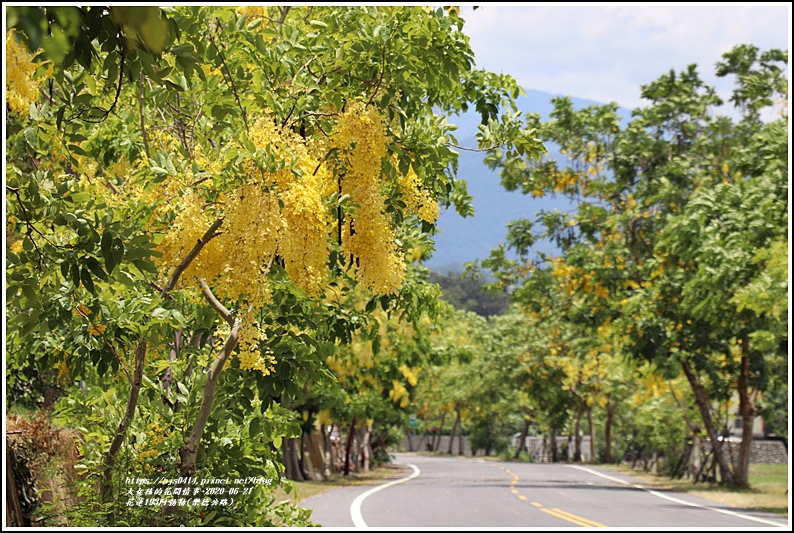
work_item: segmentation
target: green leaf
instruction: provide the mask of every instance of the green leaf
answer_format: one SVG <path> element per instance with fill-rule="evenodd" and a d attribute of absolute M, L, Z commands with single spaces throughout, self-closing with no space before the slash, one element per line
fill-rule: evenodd
<path fill-rule="evenodd" d="M 84 267 L 80 271 L 80 277 L 82 282 L 85 287 L 90 293 L 95 294 L 95 289 L 94 284 L 88 269 Z"/>
<path fill-rule="evenodd" d="M 24 130 L 23 135 L 25 140 L 30 147 L 34 149 L 38 148 L 38 135 L 36 129 L 32 127 L 29 127 Z"/>
<path fill-rule="evenodd" d="M 103 280 L 108 280 L 107 275 L 96 258 L 92 257 L 88 257 L 86 260 L 86 265 L 95 276 Z"/>
<path fill-rule="evenodd" d="M 78 262 L 70 263 L 70 281 L 78 288 L 80 281 L 80 268 Z"/>
<path fill-rule="evenodd" d="M 261 429 L 261 420 L 257 417 L 253 417 L 249 425 L 249 435 L 254 436 L 259 436 Z"/>
<path fill-rule="evenodd" d="M 111 249 L 111 254 L 115 265 L 120 265 L 122 261 L 124 254 L 125 249 L 123 241 L 118 237 L 113 239 L 113 245 Z"/>

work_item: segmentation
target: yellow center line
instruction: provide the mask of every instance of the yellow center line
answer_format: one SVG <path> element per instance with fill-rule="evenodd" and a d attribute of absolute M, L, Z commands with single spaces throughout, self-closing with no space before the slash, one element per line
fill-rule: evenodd
<path fill-rule="evenodd" d="M 574 520 L 586 523 L 590 525 L 590 527 L 606 527 L 605 525 L 576 515 L 562 510 L 557 508 L 554 508 L 551 510 L 563 516 L 567 516 Z"/>
<path fill-rule="evenodd" d="M 518 494 L 519 492 L 518 490 L 512 489 L 511 490 L 512 494 Z"/>
<path fill-rule="evenodd" d="M 588 523 L 579 521 L 566 516 L 561 514 L 556 513 L 548 508 L 540 508 L 539 510 L 555 517 L 577 525 L 583 527 L 596 527 Z"/>
<path fill-rule="evenodd" d="M 542 505 L 540 503 L 536 502 L 531 502 L 532 505 L 539 508 L 542 508 Z"/>
<path fill-rule="evenodd" d="M 519 495 L 518 498 L 525 501 L 527 500 L 527 497 L 522 495 Z"/>

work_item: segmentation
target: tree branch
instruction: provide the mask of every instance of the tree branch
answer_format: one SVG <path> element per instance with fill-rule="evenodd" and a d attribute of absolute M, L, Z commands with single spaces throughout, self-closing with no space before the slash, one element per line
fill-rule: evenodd
<path fill-rule="evenodd" d="M 176 285 L 182 273 L 185 271 L 201 250 L 209 241 L 217 235 L 216 231 L 222 225 L 223 219 L 219 217 L 211 226 L 203 236 L 198 240 L 196 244 L 181 263 L 177 266 L 168 283 L 163 290 L 163 294 L 172 290 Z"/>
<path fill-rule="evenodd" d="M 223 64 L 227 74 L 229 81 L 230 86 L 232 90 L 236 101 L 241 110 L 244 123 L 247 133 L 249 130 L 247 119 L 247 113 L 243 107 L 231 74 L 225 59 L 220 49 L 211 35 L 210 39 L 218 54 Z M 283 15 L 286 16 L 286 13 Z"/>
<path fill-rule="evenodd" d="M 145 126 L 144 113 L 144 78 L 145 74 L 141 71 L 139 81 L 139 105 L 140 125 L 143 141 L 144 146 L 147 159 L 151 159 L 150 151 L 147 134 Z"/>
<path fill-rule="evenodd" d="M 104 470 L 101 485 L 100 492 L 104 499 L 108 499 L 111 495 L 112 470 L 115 463 L 115 457 L 122 445 L 128 428 L 134 416 L 142 381 L 145 358 L 147 347 L 147 343 L 141 339 L 136 349 L 136 355 L 134 373 L 131 382 L 131 387 L 126 410 L 120 422 L 114 438 L 108 451 L 105 453 L 103 461 Z"/>
<path fill-rule="evenodd" d="M 193 478 L 196 472 L 196 458 L 199 444 L 211 412 L 215 392 L 218 380 L 225 364 L 237 344 L 239 332 L 242 326 L 240 319 L 234 318 L 231 314 L 215 297 L 206 283 L 202 280 L 202 287 L 205 297 L 210 304 L 231 326 L 231 330 L 218 355 L 213 361 L 209 370 L 199 410 L 193 427 L 187 441 L 179 450 L 180 459 L 178 466 L 180 477 Z"/>
<path fill-rule="evenodd" d="M 39 266 L 41 266 L 42 258 L 45 258 L 54 262 L 54 261 L 41 251 L 33 237 L 33 233 L 34 231 L 52 246 L 58 247 L 51 242 L 33 225 L 21 199 L 18 188 L 6 186 L 6 190 L 15 195 L 18 203 L 25 219 L 25 223 L 27 230 L 26 232 L 38 255 L 38 260 Z"/>
<path fill-rule="evenodd" d="M 205 280 L 201 279 L 200 282 L 204 296 L 207 301 L 221 316 L 230 326 L 234 324 L 234 318 L 233 316 L 214 295 L 211 291 Z"/>

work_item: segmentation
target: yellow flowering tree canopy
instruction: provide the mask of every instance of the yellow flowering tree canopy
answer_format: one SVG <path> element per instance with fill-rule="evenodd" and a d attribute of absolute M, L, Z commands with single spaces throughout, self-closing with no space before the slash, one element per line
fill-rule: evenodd
<path fill-rule="evenodd" d="M 718 440 L 719 425 L 710 405 L 725 405 L 736 393 L 744 432 L 736 466 L 717 445 L 714 452 L 722 483 L 747 486 L 752 420 L 758 409 L 755 398 L 766 390 L 774 396 L 787 394 L 785 363 L 788 359 L 784 291 L 789 285 L 781 269 L 788 228 L 788 114 L 779 103 L 788 103 L 787 50 L 761 50 L 752 45 L 738 45 L 716 63 L 716 75 L 735 77 L 735 86 L 730 101 L 737 107 L 734 119 L 721 110 L 722 100 L 700 77 L 696 64 L 664 75 L 640 90 L 648 105 L 634 111 L 630 123 L 620 126 L 616 103 L 575 109 L 570 98 L 555 98 L 549 120 L 543 122 L 538 115 L 527 116 L 527 125 L 537 130 L 542 140 L 558 144 L 568 160 L 528 160 L 521 170 L 508 158 L 494 152 L 488 160 L 501 171 L 503 186 L 530 195 L 563 194 L 576 203 L 572 212 L 542 212 L 533 220 L 518 220 L 510 226 L 507 247 L 517 251 L 519 260 L 508 259 L 503 246 L 482 264 L 494 270 L 501 285 L 515 288 L 515 300 L 540 313 L 549 293 L 570 301 L 561 317 L 581 331 L 575 334 L 587 360 L 613 350 L 630 361 L 651 363 L 670 380 L 684 374 L 697 401 L 703 429 L 714 443 Z M 540 238 L 554 239 L 562 256 L 531 258 L 532 245 Z M 597 349 L 596 343 L 610 347 L 608 351 Z"/>
<path fill-rule="evenodd" d="M 60 383 L 62 394 L 69 395 L 69 382 L 80 379 L 112 409 L 109 447 L 91 456 L 103 477 L 103 498 L 110 499 L 113 470 L 129 448 L 126 432 L 133 432 L 146 457 L 129 468 L 169 468 L 190 475 L 204 467 L 220 478 L 250 469 L 277 475 L 278 455 L 272 447 L 298 428 L 284 404 L 304 394 L 310 382 L 331 378 L 325 362 L 358 331 L 371 341 L 380 337 L 374 307 L 414 322 L 437 300 L 416 263 L 430 254 L 439 209 L 453 207 L 463 214 L 472 213 L 464 182 L 458 179 L 454 116 L 471 108 L 482 114 L 477 148 L 518 158 L 538 156 L 544 147 L 518 120 L 514 100 L 521 90 L 510 76 L 477 70 L 458 9 L 387 6 L 178 6 L 15 6 L 7 9 L 6 56 L 6 196 L 8 352 L 11 395 L 30 400 L 30 382 Z M 146 432 L 155 427 L 173 428 L 157 456 Z M 229 455 L 263 457 L 261 464 L 243 466 L 227 460 Z M 353 307 L 344 294 L 359 292 L 366 304 Z"/>

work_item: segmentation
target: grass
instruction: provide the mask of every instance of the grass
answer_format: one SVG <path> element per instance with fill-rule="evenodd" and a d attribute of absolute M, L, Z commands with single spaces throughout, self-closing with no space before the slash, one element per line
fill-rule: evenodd
<path fill-rule="evenodd" d="M 311 481 L 293 482 L 296 489 L 289 494 L 282 487 L 278 487 L 276 494 L 276 502 L 289 501 L 299 503 L 304 501 L 310 497 L 332 489 L 349 486 L 374 485 L 386 480 L 398 477 L 407 471 L 404 467 L 392 464 L 385 464 L 369 472 L 351 473 L 347 476 L 340 474 L 333 474 L 328 481 Z"/>
<path fill-rule="evenodd" d="M 693 483 L 692 479 L 672 479 L 647 472 L 641 469 L 634 469 L 627 465 L 598 465 L 598 466 L 634 476 L 643 480 L 643 485 L 654 489 L 680 491 L 734 507 L 768 512 L 788 517 L 789 509 L 789 480 L 787 464 L 750 464 L 749 480 L 751 487 L 747 489 L 733 489 L 719 486 L 715 484 Z"/>

